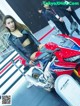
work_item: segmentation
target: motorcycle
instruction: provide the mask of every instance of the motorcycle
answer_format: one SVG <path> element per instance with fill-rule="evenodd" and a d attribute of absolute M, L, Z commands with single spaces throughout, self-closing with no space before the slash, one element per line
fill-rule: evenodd
<path fill-rule="evenodd" d="M 60 46 L 68 48 L 75 50 L 80 50 L 80 39 L 75 37 L 73 37 L 63 34 L 59 34 L 56 36 L 62 37 L 60 38 L 64 41 L 60 43 Z"/>
<path fill-rule="evenodd" d="M 50 52 L 51 50 L 51 52 L 55 51 L 53 54 L 55 55 L 58 61 L 65 62 L 77 62 L 78 64 L 80 56 L 80 51 L 71 49 L 70 48 L 66 48 L 58 45 L 52 42 L 48 42 L 50 43 L 45 44 L 43 48 L 39 51 L 36 53 L 36 57 L 37 59 L 39 55 L 40 56 L 42 53 L 46 52 Z M 57 49 L 57 50 L 56 51 L 56 49 Z"/>
<path fill-rule="evenodd" d="M 36 61 L 38 62 L 34 62 L 34 66 L 32 67 L 38 66 L 38 68 L 42 68 L 40 69 L 44 71 L 42 72 L 45 72 L 43 67 L 44 67 L 44 66 L 47 62 L 47 65 L 45 67 L 46 68 L 48 64 L 50 62 L 47 60 L 47 56 L 50 54 L 52 55 L 51 59 L 53 57 L 55 57 L 55 62 L 52 61 L 50 64 L 49 68 L 47 69 L 50 70 L 51 75 L 50 76 L 52 75 L 54 79 L 59 76 L 63 74 L 67 74 L 71 75 L 76 67 L 80 62 L 80 52 L 79 50 L 80 46 L 80 42 L 79 44 L 80 39 L 72 37 L 67 36 L 67 35 L 62 34 L 58 35 L 62 37 L 64 36 L 64 38 L 73 42 L 73 46 L 69 48 L 70 47 L 65 47 L 63 44 L 63 46 L 55 44 L 56 43 L 50 42 L 48 43 L 44 45 L 44 46 L 41 50 L 37 52 L 35 57 L 38 59 Z M 26 60 L 21 57 L 20 58 L 20 59 L 22 63 L 25 67 L 29 65 L 27 63 Z M 78 71 L 76 71 L 78 74 L 79 69 Z M 50 57 L 48 58 L 49 59 L 51 58 Z M 40 63 L 42 62 L 43 64 Z M 46 53 L 46 57 L 45 55 Z M 75 48 L 72 48 L 73 47 Z"/>
<path fill-rule="evenodd" d="M 63 75 L 65 74 L 70 75 L 72 74 L 74 70 L 77 65 L 76 63 L 68 62 L 60 62 L 56 60 L 56 56 L 52 55 L 54 54 L 48 53 L 44 53 L 41 55 L 40 56 L 37 61 L 40 63 L 36 66 L 31 67 L 28 71 L 27 75 L 26 76 L 27 80 L 34 85 L 37 86 L 41 87 L 50 92 L 54 87 L 54 85 L 55 81 L 58 76 Z"/>
<path fill-rule="evenodd" d="M 80 87 L 78 83 L 70 76 L 72 72 L 73 72 L 75 67 L 76 67 L 77 70 L 79 68 L 80 70 L 80 64 L 79 66 L 75 63 L 67 62 L 69 63 L 65 62 L 64 64 L 56 60 L 56 56 L 52 55 L 50 51 L 49 53 L 45 53 L 41 55 L 40 56 L 38 59 L 40 63 L 41 67 L 35 66 L 34 66 L 29 69 L 27 74 L 26 75 L 27 80 L 33 84 L 33 85 L 38 86 L 48 91 L 49 92 L 53 90 L 51 89 L 55 89 L 55 90 L 60 97 L 69 105 L 71 105 L 75 106 L 75 104 L 78 105 L 80 104 Z M 55 77 L 55 75 L 56 73 L 57 77 Z M 75 87 L 75 93 L 74 91 L 73 87 L 74 89 Z M 77 103 L 76 101 L 77 99 Z M 46 61 L 48 62 L 45 62 Z M 46 64 L 43 64 L 44 63 Z M 72 101 L 73 100 L 75 101 Z"/>
<path fill-rule="evenodd" d="M 51 63 L 50 69 L 52 70 L 56 70 L 56 71 L 57 75 L 61 75 L 62 73 L 65 74 L 67 73 L 70 74 L 72 73 L 72 70 L 69 68 L 73 68 L 71 67 L 75 68 L 78 63 L 79 65 L 80 61 L 80 51 L 75 50 L 67 48 L 66 48 L 59 46 L 56 44 L 52 42 L 48 42 L 50 43 L 45 44 L 43 48 L 39 51 L 36 53 L 36 55 L 37 61 L 41 60 L 43 63 L 44 64 L 45 64 L 47 60 L 46 61 L 47 57 L 45 59 L 45 54 L 51 54 L 56 57 L 56 59 L 55 63 Z M 22 59 L 22 65 L 23 63 L 26 67 L 26 59 L 25 61 L 22 57 L 21 61 Z M 42 60 L 40 59 L 41 57 L 42 55 L 44 58 Z M 66 71 L 57 71 L 58 70 L 64 70 Z M 37 63 L 38 67 L 40 64 Z M 35 63 L 34 65 L 36 65 Z M 61 66 L 61 69 L 60 68 Z"/>
<path fill-rule="evenodd" d="M 57 31 L 55 32 L 57 33 L 50 35 L 49 42 L 51 42 L 51 41 L 63 47 L 68 48 L 75 50 L 80 50 L 80 38 L 74 37 L 72 35 L 74 31 L 78 30 L 78 26 L 76 22 L 73 22 L 71 26 L 72 31 L 71 31 L 70 35 L 63 34 L 59 34 L 59 33 L 56 28 L 56 27 L 53 28 Z M 58 40 L 58 42 L 55 41 Z M 54 38 L 55 38 L 55 39 L 54 40 Z"/>

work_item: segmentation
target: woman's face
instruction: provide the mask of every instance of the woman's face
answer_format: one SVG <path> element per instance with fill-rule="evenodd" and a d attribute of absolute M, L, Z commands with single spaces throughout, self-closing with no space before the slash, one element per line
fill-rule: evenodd
<path fill-rule="evenodd" d="M 15 31 L 15 24 L 13 20 L 14 19 L 9 18 L 7 19 L 6 20 L 5 26 L 9 29 L 10 29 L 11 32 Z"/>

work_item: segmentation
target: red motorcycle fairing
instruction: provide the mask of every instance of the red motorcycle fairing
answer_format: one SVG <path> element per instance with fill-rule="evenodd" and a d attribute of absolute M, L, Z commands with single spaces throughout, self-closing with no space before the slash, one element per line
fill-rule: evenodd
<path fill-rule="evenodd" d="M 50 70 L 56 74 L 58 76 L 63 75 L 61 74 L 66 74 L 71 75 L 73 72 L 77 64 L 76 63 L 68 62 L 62 62 L 58 61 L 60 62 L 55 62 L 50 65 Z"/>
<path fill-rule="evenodd" d="M 80 39 L 79 38 L 71 37 L 65 34 L 58 34 L 58 35 L 70 40 L 76 44 L 76 45 L 80 47 Z"/>
<path fill-rule="evenodd" d="M 64 59 L 72 57 L 79 55 L 80 55 L 80 51 L 73 50 L 68 48 L 61 47 L 56 44 L 52 42 L 50 42 L 44 45 L 46 49 L 54 51 L 56 48 L 60 48 L 60 50 L 59 50 L 54 53 L 58 60 L 62 62 L 63 60 L 64 62 Z M 42 52 L 41 51 L 37 51 L 35 56 L 36 58 L 42 54 Z M 26 65 L 26 60 L 21 57 L 20 59 L 23 65 Z"/>
<path fill-rule="evenodd" d="M 57 51 L 54 53 L 59 61 L 64 61 L 64 59 L 77 56 L 78 55 L 80 55 L 80 52 L 75 50 L 73 50 L 66 48 L 60 48 L 60 51 Z"/>
<path fill-rule="evenodd" d="M 75 50 L 63 47 L 59 46 L 56 44 L 52 42 L 48 42 L 50 43 L 45 44 L 45 47 L 46 49 L 54 51 L 57 47 L 58 48 L 61 49 L 55 52 L 54 53 L 58 60 L 60 61 L 64 61 L 64 59 L 72 57 L 79 55 L 80 55 L 80 51 Z"/>
<path fill-rule="evenodd" d="M 52 50 L 52 51 L 56 49 L 57 48 L 58 48 L 60 47 L 56 44 L 52 42 L 49 42 L 45 44 L 44 47 L 48 50 Z M 37 57 L 41 55 L 43 53 L 41 51 L 37 51 L 35 57 Z M 45 52 L 45 51 L 44 50 L 44 52 Z"/>
<path fill-rule="evenodd" d="M 45 47 L 46 49 L 54 51 L 56 48 L 60 48 L 60 50 L 59 50 L 54 53 L 58 59 L 60 61 L 53 63 L 52 62 L 52 67 L 50 67 L 51 70 L 56 73 L 57 76 L 64 74 L 69 74 L 70 76 L 73 72 L 73 71 L 75 68 L 77 64 L 77 63 L 68 62 L 64 61 L 64 58 L 68 58 L 78 55 L 80 55 L 80 52 L 79 52 L 75 50 L 73 50 L 66 48 L 61 47 L 56 44 L 52 42 L 48 42 L 50 43 L 45 44 Z M 36 54 L 36 58 L 37 57 L 42 54 L 39 50 Z M 53 67 L 55 66 L 58 68 Z"/>
<path fill-rule="evenodd" d="M 69 58 L 75 56 L 80 55 L 80 52 L 75 50 L 72 50 L 68 48 L 61 47 L 56 44 L 52 42 L 50 42 L 44 45 L 46 49 L 51 50 L 52 50 L 55 55 L 59 61 L 52 64 L 52 66 L 53 68 L 50 67 L 51 70 L 55 72 L 57 76 L 64 74 L 69 74 L 70 76 L 73 72 L 73 71 L 75 68 L 77 64 L 77 63 L 68 62 L 64 61 L 64 58 Z M 36 52 L 35 58 L 36 57 L 37 57 L 41 55 L 42 53 L 43 52 L 40 51 Z M 23 65 L 26 65 L 26 61 L 22 58 L 21 58 Z M 60 50 L 54 52 L 54 51 L 56 48 L 60 48 Z M 58 67 L 57 68 L 53 67 L 54 65 Z"/>

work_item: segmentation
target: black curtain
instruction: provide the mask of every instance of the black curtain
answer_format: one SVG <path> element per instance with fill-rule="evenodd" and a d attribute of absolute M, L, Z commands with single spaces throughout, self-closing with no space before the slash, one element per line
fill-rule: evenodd
<path fill-rule="evenodd" d="M 44 17 L 37 12 L 38 9 L 41 8 L 42 8 L 41 5 L 42 1 L 45 1 L 43 0 L 6 0 L 11 6 L 15 12 L 16 12 L 26 25 L 28 25 L 28 26 L 32 31 L 34 33 L 46 26 L 48 24 Z M 44 0 L 47 1 L 63 1 L 61 0 Z M 80 6 L 73 6 L 75 10 L 76 9 L 80 7 Z M 68 0 L 71 1 L 79 1 L 80 3 L 80 0 Z"/>
<path fill-rule="evenodd" d="M 46 26 L 48 23 L 47 22 L 42 15 L 37 12 L 38 9 L 41 8 L 41 4 L 42 0 L 6 0 L 13 9 L 23 21 L 32 31 L 34 33 Z"/>

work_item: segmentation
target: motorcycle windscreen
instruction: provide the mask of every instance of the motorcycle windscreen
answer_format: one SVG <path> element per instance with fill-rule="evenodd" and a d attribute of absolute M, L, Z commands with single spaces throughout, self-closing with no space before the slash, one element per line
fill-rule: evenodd
<path fill-rule="evenodd" d="M 55 82 L 55 89 L 59 96 L 70 106 L 80 106 L 80 86 L 71 76 L 64 74 L 66 75 L 62 75 L 57 78 Z"/>

